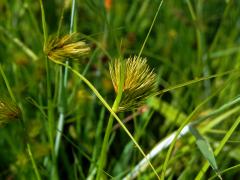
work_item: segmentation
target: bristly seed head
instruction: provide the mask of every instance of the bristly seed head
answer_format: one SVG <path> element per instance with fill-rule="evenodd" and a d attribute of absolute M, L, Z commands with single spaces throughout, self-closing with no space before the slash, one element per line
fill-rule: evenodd
<path fill-rule="evenodd" d="M 11 100 L 7 98 L 0 97 L 0 125 L 16 120 L 20 119 L 22 114 L 20 108 Z"/>
<path fill-rule="evenodd" d="M 90 51 L 90 47 L 83 41 L 80 41 L 79 39 L 79 35 L 76 33 L 71 33 L 73 34 L 62 36 L 64 37 L 58 38 L 50 38 L 47 43 L 45 49 L 44 47 L 44 51 L 50 60 L 54 61 L 55 63 L 67 61 L 65 60 L 69 59 L 78 60 L 81 56 L 85 55 Z"/>
<path fill-rule="evenodd" d="M 121 61 L 117 59 L 110 63 L 109 69 L 114 88 L 116 93 L 118 92 L 118 88 L 120 83 L 120 79 L 121 67 L 123 67 L 123 63 L 125 63 L 125 77 L 124 81 L 122 99 L 119 107 L 119 111 L 130 110 L 134 108 L 136 108 L 144 104 L 145 100 L 156 92 L 156 74 L 150 68 L 147 64 L 147 59 L 145 58 L 139 58 L 135 56 L 136 57 L 131 57 L 126 60 Z"/>

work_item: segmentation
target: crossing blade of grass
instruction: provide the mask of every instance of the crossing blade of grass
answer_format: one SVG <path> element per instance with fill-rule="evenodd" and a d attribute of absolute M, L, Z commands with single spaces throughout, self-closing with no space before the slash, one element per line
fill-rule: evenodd
<path fill-rule="evenodd" d="M 240 115 L 231 127 L 227 132 L 223 139 L 221 141 L 218 147 L 214 152 L 214 155 L 217 157 L 219 153 L 220 153 L 222 149 L 229 139 L 233 133 L 236 129 L 240 122 Z M 201 169 L 197 175 L 195 179 L 196 180 L 201 180 L 208 169 L 210 164 L 207 162 L 206 162 Z"/>
<path fill-rule="evenodd" d="M 15 97 L 11 89 L 11 87 L 7 78 L 4 72 L 1 63 L 0 65 L 0 72 L 2 76 L 2 78 L 3 78 L 8 91 L 11 98 L 15 103 L 16 101 Z"/>
<path fill-rule="evenodd" d="M 162 2 L 160 2 L 156 13 L 153 20 L 148 32 L 146 37 L 144 41 L 142 46 L 138 55 L 138 57 L 139 59 L 141 55 L 145 46 L 149 36 L 155 23 L 156 19 L 158 15 L 163 2 L 163 0 L 160 1 Z"/>
<path fill-rule="evenodd" d="M 3 34 L 7 37 L 17 46 L 29 57 L 34 61 L 37 61 L 38 60 L 38 56 L 29 48 L 21 41 L 17 38 L 15 37 L 9 32 L 0 25 L 0 31 L 4 33 Z"/>
<path fill-rule="evenodd" d="M 196 139 L 196 143 L 199 149 L 203 155 L 208 161 L 217 175 L 218 175 L 221 180 L 223 178 L 219 175 L 218 170 L 219 172 L 218 168 L 214 154 L 210 145 L 208 141 L 204 138 L 203 137 L 199 132 L 197 129 L 192 126 L 191 125 L 189 129 L 191 133 L 195 138 Z"/>
<path fill-rule="evenodd" d="M 238 104 L 240 102 L 240 98 L 238 97 L 236 97 L 236 98 L 222 106 L 221 107 L 205 116 L 201 117 L 189 124 L 184 127 L 181 131 L 177 138 L 181 137 L 188 133 L 189 131 L 189 126 L 194 126 L 211 117 L 219 114 L 224 112 L 233 106 Z M 164 149 L 166 148 L 172 143 L 177 132 L 174 132 L 166 138 L 158 143 L 147 155 L 148 158 L 151 159 L 155 157 L 158 154 Z M 140 172 L 144 171 L 147 166 L 146 164 L 147 164 L 145 159 L 144 159 L 140 161 L 131 172 L 127 175 L 126 175 L 124 179 L 135 178 Z M 157 103 L 153 101 L 151 101 L 150 100 L 150 106 L 153 106 L 151 103 Z M 157 99 L 153 98 L 151 99 L 157 101 Z"/>
<path fill-rule="evenodd" d="M 183 129 L 193 118 L 193 117 L 197 115 L 204 104 L 208 102 L 211 99 L 209 98 L 206 99 L 194 109 L 194 110 L 182 124 L 179 129 L 178 129 L 172 142 L 171 141 L 171 145 L 168 151 L 164 162 L 161 176 L 161 180 L 164 180 L 165 176 L 165 174 L 169 160 L 175 144 L 177 140 L 177 138 Z"/>
<path fill-rule="evenodd" d="M 164 149 L 168 147 L 173 141 L 176 136 L 176 133 L 178 132 L 173 132 L 173 133 L 163 140 L 156 145 L 147 155 L 147 158 L 146 160 L 145 158 L 138 163 L 130 173 L 126 175 L 123 179 L 125 180 L 132 179 L 136 178 L 139 174 L 145 170 L 147 166 L 147 162 L 146 164 L 147 159 L 148 159 L 152 159 L 153 158 L 158 154 Z M 183 136 L 189 132 L 189 125 L 186 125 L 181 131 L 178 136 L 177 138 L 183 137 Z"/>
<path fill-rule="evenodd" d="M 222 89 L 219 89 L 216 91 L 210 96 L 206 98 L 203 102 L 198 105 L 188 117 L 182 124 L 177 131 L 175 136 L 171 144 L 170 148 L 169 148 L 164 162 L 162 171 L 161 175 L 161 179 L 164 180 L 165 176 L 165 174 L 169 160 L 175 144 L 177 140 L 177 138 L 185 126 L 199 113 L 203 105 L 204 105 L 215 96 L 221 91 L 227 87 L 226 85 L 233 80 L 231 78 L 225 85 Z"/>
<path fill-rule="evenodd" d="M 219 113 L 224 113 L 219 117 L 218 117 L 210 122 L 208 125 L 201 129 L 203 133 L 204 132 L 217 124 L 221 121 L 225 119 L 233 114 L 238 112 L 239 108 L 237 105 L 240 103 L 240 97 L 236 97 L 236 98 L 229 102 L 212 112 L 211 112 L 205 116 L 201 117 L 187 125 L 183 128 L 178 137 L 178 140 L 181 136 L 182 137 L 188 133 L 189 131 L 189 127 L 191 126 L 195 126 L 208 119 L 215 116 L 221 114 Z M 166 138 L 160 141 L 147 155 L 148 158 L 151 159 L 161 152 L 170 145 L 176 135 L 176 132 L 174 132 Z M 136 177 L 140 172 L 144 171 L 147 166 L 145 165 L 147 164 L 145 158 L 138 163 L 135 167 L 124 179 L 127 179 L 131 177 L 132 179 Z M 233 107 L 236 106 L 235 108 Z"/>
<path fill-rule="evenodd" d="M 155 96 L 160 95 L 173 90 L 186 86 L 194 84 L 208 79 L 212 79 L 214 78 L 223 76 L 228 75 L 232 73 L 236 73 L 240 71 L 240 69 L 231 69 L 233 70 L 226 71 L 222 73 L 219 73 L 211 75 L 207 77 L 195 78 L 197 79 L 192 80 L 182 83 L 178 84 L 168 88 L 158 91 L 155 95 Z"/>
<path fill-rule="evenodd" d="M 218 173 L 223 174 L 232 170 L 239 169 L 240 169 L 240 164 L 233 166 L 224 170 Z M 211 180 L 217 177 L 217 175 L 215 175 L 210 178 L 208 179 Z"/>
<path fill-rule="evenodd" d="M 41 180 L 41 178 L 37 167 L 34 159 L 32 153 L 31 148 L 29 144 L 27 144 L 27 147 L 28 153 L 30 157 L 33 167 L 34 171 L 36 175 L 37 180 Z"/>
<path fill-rule="evenodd" d="M 237 47 L 227 48 L 229 49 L 220 50 L 215 52 L 211 52 L 209 55 L 209 58 L 212 59 L 220 58 L 235 54 L 239 53 L 240 51 L 240 47 L 238 46 Z M 205 55 L 204 58 L 207 58 Z"/>
<path fill-rule="evenodd" d="M 224 120 L 225 120 L 230 117 L 234 114 L 239 112 L 240 111 L 240 107 L 238 106 L 234 107 L 233 107 L 229 110 L 228 110 L 224 113 L 208 122 L 207 126 L 202 127 L 201 129 L 201 133 L 204 133 L 208 131 L 214 127 L 219 124 Z"/>

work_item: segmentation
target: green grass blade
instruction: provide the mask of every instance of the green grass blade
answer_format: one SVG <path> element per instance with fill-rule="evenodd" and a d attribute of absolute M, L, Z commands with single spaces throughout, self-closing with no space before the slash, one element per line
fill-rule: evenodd
<path fill-rule="evenodd" d="M 220 89 L 219 89 L 213 94 L 207 98 L 194 109 L 193 111 L 188 117 L 182 124 L 177 131 L 177 132 L 174 139 L 171 144 L 171 145 L 168 150 L 163 166 L 161 177 L 162 180 L 164 180 L 165 176 L 165 174 L 169 160 L 175 144 L 177 140 L 177 138 L 181 132 L 184 127 L 199 113 L 203 105 L 204 105 L 218 93 L 223 90 L 223 89 L 227 87 L 225 86 L 224 88 Z"/>
<path fill-rule="evenodd" d="M 232 69 L 234 70 L 230 70 L 225 72 L 212 75 L 211 75 L 207 77 L 195 78 L 197 79 L 192 80 L 182 83 L 178 84 L 168 88 L 162 90 L 157 92 L 155 95 L 155 96 L 160 95 L 173 90 L 184 87 L 190 85 L 203 81 L 208 79 L 212 79 L 214 78 L 228 75 L 232 73 L 236 73 L 240 71 L 240 69 Z"/>
<path fill-rule="evenodd" d="M 2 68 L 1 63 L 0 65 L 0 71 L 5 83 L 10 96 L 13 101 L 16 102 L 15 96 L 13 94 L 11 87 L 7 78 Z"/>
<path fill-rule="evenodd" d="M 139 59 L 142 53 L 146 43 L 150 34 L 155 23 L 157 17 L 161 8 L 163 1 L 164 0 L 161 0 L 161 1 L 159 5 L 156 13 L 153 20 L 148 32 L 146 37 L 144 41 L 142 46 L 138 55 L 138 57 Z"/>
<path fill-rule="evenodd" d="M 218 147 L 214 152 L 214 155 L 217 156 L 218 156 L 218 155 L 221 151 L 224 146 L 227 142 L 233 133 L 236 129 L 240 122 L 240 117 L 237 118 L 237 119 L 231 127 L 227 132 L 223 139 L 221 141 Z M 201 180 L 208 169 L 210 164 L 207 162 L 206 162 L 201 169 L 195 179 L 196 180 Z"/>
<path fill-rule="evenodd" d="M 31 149 L 29 144 L 27 142 L 27 148 L 29 156 L 31 160 L 32 165 L 35 173 L 36 177 L 37 180 L 41 180 L 41 178 L 37 167 L 33 156 L 32 153 Z"/>
<path fill-rule="evenodd" d="M 223 174 L 232 170 L 239 169 L 240 169 L 240 164 L 233 166 L 224 170 L 220 172 L 219 173 L 219 174 Z M 217 177 L 217 175 L 215 175 L 210 178 L 208 179 L 211 180 Z"/>
<path fill-rule="evenodd" d="M 199 132 L 197 129 L 192 126 L 191 125 L 189 129 L 191 133 L 195 138 L 196 139 L 196 143 L 203 156 L 207 159 L 210 164 L 215 172 L 216 172 L 217 175 L 218 173 L 218 168 L 214 154 L 210 145 L 208 141 L 204 138 L 203 137 Z"/>

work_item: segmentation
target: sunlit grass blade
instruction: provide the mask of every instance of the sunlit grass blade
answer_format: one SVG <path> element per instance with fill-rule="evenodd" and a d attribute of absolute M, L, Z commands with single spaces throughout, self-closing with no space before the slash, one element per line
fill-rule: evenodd
<path fill-rule="evenodd" d="M 221 141 L 219 145 L 214 152 L 214 155 L 217 157 L 223 148 L 224 146 L 227 142 L 238 126 L 240 122 L 240 118 L 239 116 L 231 127 L 227 132 L 223 139 Z M 206 162 L 201 169 L 197 175 L 195 179 L 196 180 L 201 180 L 208 169 L 210 165 L 208 162 Z"/>
<path fill-rule="evenodd" d="M 177 138 L 181 132 L 182 130 L 194 117 L 195 116 L 199 113 L 203 105 L 205 104 L 217 94 L 225 88 L 227 87 L 226 85 L 223 89 L 219 89 L 210 96 L 208 97 L 199 104 L 192 112 L 187 118 L 184 122 L 183 121 L 180 127 L 179 127 L 173 140 L 174 141 L 172 141 L 167 153 L 165 160 L 163 164 L 163 170 L 162 168 L 161 178 L 162 180 L 165 179 L 165 173 L 167 169 L 167 166 L 175 144 L 177 140 Z M 231 79 L 232 82 L 231 78 L 228 82 L 229 83 Z"/>
<path fill-rule="evenodd" d="M 191 133 L 196 139 L 196 143 L 199 149 L 203 155 L 208 161 L 212 167 L 216 174 L 218 174 L 219 178 L 222 179 L 218 172 L 219 171 L 214 154 L 210 145 L 208 141 L 204 138 L 203 137 L 198 131 L 197 129 L 192 126 L 190 126 L 190 128 L 189 128 Z"/>

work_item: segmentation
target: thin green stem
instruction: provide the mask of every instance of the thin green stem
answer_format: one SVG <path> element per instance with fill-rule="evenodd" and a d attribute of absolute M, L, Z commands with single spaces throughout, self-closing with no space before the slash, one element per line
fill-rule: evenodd
<path fill-rule="evenodd" d="M 45 59 L 45 64 L 47 80 L 47 99 L 48 99 L 47 103 L 48 111 L 48 132 L 50 144 L 52 155 L 53 164 L 54 164 L 52 171 L 52 176 L 55 177 L 56 177 L 57 167 L 55 155 L 54 146 L 54 130 L 53 132 L 54 122 L 53 105 L 51 94 L 51 86 L 50 84 L 51 80 L 49 74 L 49 62 L 47 56 Z"/>
<path fill-rule="evenodd" d="M 239 169 L 240 168 L 240 164 L 233 166 L 224 170 L 218 173 L 222 175 L 223 174 L 232 170 Z M 215 175 L 210 178 L 207 180 L 211 180 L 217 177 L 217 175 Z"/>
<path fill-rule="evenodd" d="M 44 8 L 43 5 L 42 0 L 39 0 L 41 9 L 41 13 L 42 23 L 43 32 L 44 40 L 44 49 L 47 41 L 48 36 L 47 29 L 46 21 Z"/>
<path fill-rule="evenodd" d="M 71 14 L 70 25 L 70 29 L 69 33 L 71 34 L 73 31 L 74 20 L 75 10 L 76 1 L 74 0 L 72 0 L 72 5 Z"/>
<path fill-rule="evenodd" d="M 45 57 L 45 66 L 46 72 L 47 90 L 47 97 L 48 115 L 48 131 L 49 139 L 50 143 L 52 160 L 53 162 L 52 177 L 54 177 L 54 179 L 57 179 L 57 167 L 55 155 L 54 148 L 54 137 L 53 133 L 54 121 L 53 104 L 51 94 L 51 83 L 49 67 L 49 62 L 47 57 Z M 41 9 L 42 24 L 44 40 L 43 48 L 44 50 L 47 42 L 48 35 L 47 32 L 47 27 L 46 22 L 45 13 L 43 5 L 42 0 L 39 0 Z"/>
<path fill-rule="evenodd" d="M 192 17 L 192 19 L 194 22 L 196 34 L 197 46 L 197 56 L 199 65 L 203 64 L 203 74 L 206 78 L 209 74 L 209 69 L 208 65 L 206 61 L 207 61 L 206 55 L 205 57 L 203 56 L 204 50 L 204 43 L 203 38 L 204 34 L 201 30 L 197 24 L 197 17 L 198 19 L 200 15 L 201 14 L 197 12 L 195 15 L 191 2 L 189 0 L 185 1 L 187 2 L 188 8 Z M 208 97 L 210 95 L 211 91 L 211 82 L 208 80 L 204 80 L 205 92 L 205 97 Z M 198 1 L 198 2 L 200 5 L 201 7 L 201 1 Z M 198 14 L 198 18 L 197 16 Z"/>
<path fill-rule="evenodd" d="M 155 23 L 156 19 L 158 15 L 163 2 L 163 0 L 162 0 L 159 5 L 156 13 L 153 20 L 148 32 L 143 44 L 138 55 L 138 59 L 140 57 L 142 53 L 146 43 L 150 34 Z"/>
<path fill-rule="evenodd" d="M 31 148 L 29 143 L 27 143 L 27 148 L 29 156 L 31 160 L 32 165 L 35 173 L 36 177 L 37 180 L 41 180 L 41 178 L 37 167 L 33 156 L 32 153 Z"/>
<path fill-rule="evenodd" d="M 227 71 L 226 71 L 222 73 L 219 73 L 211 75 L 207 77 L 195 78 L 197 79 L 186 81 L 188 82 L 181 83 L 168 88 L 162 90 L 157 92 L 155 95 L 155 96 L 164 94 L 165 93 L 179 88 L 194 84 L 208 79 L 211 79 L 219 77 L 228 75 L 232 73 L 235 73 L 240 71 L 240 69 L 235 69 Z"/>
<path fill-rule="evenodd" d="M 209 52 L 212 52 L 215 47 L 216 47 L 218 39 L 219 39 L 220 36 L 221 38 L 221 32 L 225 32 L 220 30 L 224 29 L 222 27 L 225 21 L 225 19 L 231 9 L 230 7 L 231 7 L 233 0 L 229 0 L 225 9 L 223 13 L 222 19 L 216 33 L 215 34 L 214 38 L 211 44 L 210 43 Z"/>
<path fill-rule="evenodd" d="M 107 126 L 106 132 L 104 137 L 103 144 L 101 151 L 100 157 L 99 160 L 99 164 L 97 174 L 97 178 L 95 179 L 99 180 L 101 177 L 101 173 L 103 168 L 104 168 L 106 160 L 106 158 L 108 143 L 109 139 L 112 129 L 113 122 L 114 118 L 112 114 L 110 114 L 110 115 Z M 125 76 L 125 63 L 120 63 L 122 64 L 121 68 L 120 79 L 120 84 L 119 84 L 117 96 L 112 107 L 113 112 L 117 112 L 121 99 L 123 91 L 123 88 Z"/>
<path fill-rule="evenodd" d="M 63 131 L 65 114 L 66 108 L 66 92 L 67 86 L 68 72 L 68 68 L 64 67 L 60 67 L 59 86 L 59 116 L 57 128 L 58 130 L 56 135 L 55 144 L 54 151 L 55 149 L 55 154 L 56 158 L 57 158 L 60 145 L 61 141 L 61 132 Z M 75 0 L 72 0 L 72 6 L 70 22 L 70 29 L 69 33 L 71 34 L 73 32 L 73 28 L 75 9 Z M 68 61 L 66 61 L 66 64 L 68 64 Z M 63 77 L 62 75 L 63 72 Z"/>
<path fill-rule="evenodd" d="M 10 85 L 4 72 L 0 63 L 0 71 L 5 83 L 8 90 L 10 96 L 15 103 L 16 101 L 16 100 L 11 89 Z"/>

